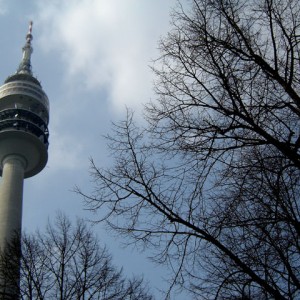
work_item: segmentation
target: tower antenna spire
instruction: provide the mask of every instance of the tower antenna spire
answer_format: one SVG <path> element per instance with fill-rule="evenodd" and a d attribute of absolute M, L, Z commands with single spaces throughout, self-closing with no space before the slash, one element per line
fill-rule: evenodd
<path fill-rule="evenodd" d="M 22 47 L 23 53 L 23 55 L 22 60 L 17 71 L 17 73 L 26 74 L 32 75 L 31 64 L 31 55 L 33 51 L 33 49 L 31 45 L 31 42 L 33 38 L 32 33 L 32 29 L 33 23 L 31 20 L 29 23 L 29 27 L 28 32 L 26 36 L 26 42 L 23 48 Z"/>
<path fill-rule="evenodd" d="M 26 39 L 30 39 L 30 43 L 32 39 L 32 29 L 33 23 L 32 19 L 29 23 L 29 29 L 28 33 L 26 37 Z"/>

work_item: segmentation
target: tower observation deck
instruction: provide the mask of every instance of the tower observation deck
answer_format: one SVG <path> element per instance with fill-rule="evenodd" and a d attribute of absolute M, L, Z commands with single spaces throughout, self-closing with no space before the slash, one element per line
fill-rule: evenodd
<path fill-rule="evenodd" d="M 24 170 L 24 178 L 33 176 L 40 172 L 45 167 L 48 156 L 47 152 L 48 144 L 49 101 L 38 80 L 34 78 L 31 69 L 30 57 L 33 50 L 31 46 L 32 36 L 31 32 L 32 28 L 32 22 L 26 37 L 26 43 L 23 49 L 23 58 L 17 71 L 14 75 L 8 77 L 0 88 L 0 168 L 3 172 L 3 163 L 7 157 L 13 154 L 22 157 L 25 163 Z"/>
<path fill-rule="evenodd" d="M 23 56 L 16 73 L 8 77 L 0 88 L 0 174 L 2 177 L 0 188 L 0 251 L 5 251 L 7 244 L 16 236 L 20 236 L 21 232 L 22 216 L 22 207 L 23 179 L 36 175 L 45 167 L 48 157 L 48 142 L 49 134 L 48 130 L 49 114 L 49 102 L 47 96 L 44 92 L 40 83 L 33 75 L 31 68 L 31 55 L 33 51 L 31 44 L 32 38 L 32 23 L 30 21 L 29 30 L 26 36 L 26 42 L 23 48 Z"/>

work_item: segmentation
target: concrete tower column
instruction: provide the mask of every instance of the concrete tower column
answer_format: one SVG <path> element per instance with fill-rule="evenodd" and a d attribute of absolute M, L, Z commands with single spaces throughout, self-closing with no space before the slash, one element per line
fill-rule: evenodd
<path fill-rule="evenodd" d="M 19 282 L 20 278 L 19 261 L 19 248 L 19 244 L 21 235 L 22 219 L 22 200 L 23 188 L 24 170 L 26 166 L 26 161 L 21 155 L 7 155 L 2 162 L 2 179 L 0 189 L 0 243 L 1 259 L 5 259 L 0 263 L 4 264 L 2 268 L 0 268 L 0 292 L 1 298 L 6 300 L 19 299 Z M 9 262 L 9 270 L 7 270 L 6 263 Z M 12 248 L 8 248 L 10 244 L 12 244 Z M 13 262 L 9 260 L 13 257 Z M 10 253 L 12 251 L 15 253 Z"/>
<path fill-rule="evenodd" d="M 0 190 L 0 249 L 5 251 L 5 245 L 11 241 L 16 234 L 21 235 L 22 219 L 22 202 L 23 188 L 24 170 L 26 166 L 26 162 L 24 158 L 18 155 L 8 155 L 2 163 L 3 168 L 2 175 L 2 180 Z"/>

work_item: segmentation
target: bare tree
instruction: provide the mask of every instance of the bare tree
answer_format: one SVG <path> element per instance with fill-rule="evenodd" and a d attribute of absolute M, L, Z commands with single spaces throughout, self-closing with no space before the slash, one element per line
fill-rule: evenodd
<path fill-rule="evenodd" d="M 113 125 L 114 132 L 108 138 L 115 165 L 107 169 L 98 168 L 93 161 L 91 167 L 95 190 L 92 195 L 84 195 L 87 207 L 99 214 L 98 221 L 105 222 L 118 233 L 131 238 L 130 242 L 145 247 L 154 247 L 154 260 L 168 265 L 173 272 L 168 293 L 176 286 L 190 291 L 194 297 L 204 299 L 295 299 L 300 297 L 300 246 L 299 242 L 300 224 L 299 203 L 300 187 L 300 131 L 300 6 L 297 0 L 193 0 L 180 5 L 173 14 L 173 28 L 160 44 L 161 55 L 153 69 L 157 76 L 155 87 L 158 100 L 147 105 L 145 111 L 147 126 L 140 129 L 134 122 L 133 115 L 129 112 L 126 120 Z"/>
<path fill-rule="evenodd" d="M 0 262 L 6 265 L 6 281 L 10 282 L 10 287 L 16 283 L 13 277 L 16 272 L 11 272 L 11 266 L 15 266 L 16 257 L 21 260 L 19 291 L 20 289 L 20 299 L 59 299 L 63 300 L 72 299 L 84 300 L 91 299 L 126 299 L 130 300 L 139 299 L 153 299 L 149 292 L 147 287 L 141 278 L 126 279 L 123 275 L 121 269 L 118 269 L 112 265 L 112 259 L 106 248 L 101 248 L 97 239 L 85 222 L 81 220 L 77 221 L 76 225 L 72 225 L 69 219 L 62 214 L 59 214 L 54 225 L 50 222 L 45 233 L 38 232 L 30 235 L 24 234 L 22 238 L 22 255 L 16 255 L 16 245 L 10 244 L 10 255 L 3 256 Z M 2 299 L 18 299 L 6 296 Z"/>
<path fill-rule="evenodd" d="M 4 249 L 1 249 L 0 254 L 0 300 L 12 300 L 19 299 L 19 288 L 20 274 L 19 270 L 21 254 L 20 237 L 19 233 L 15 233 L 11 240 Z"/>

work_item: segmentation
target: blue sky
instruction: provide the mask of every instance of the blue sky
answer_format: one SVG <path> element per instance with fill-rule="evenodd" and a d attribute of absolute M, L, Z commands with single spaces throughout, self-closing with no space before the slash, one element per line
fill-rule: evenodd
<path fill-rule="evenodd" d="M 153 75 L 150 70 L 151 60 L 159 55 L 157 48 L 159 38 L 166 34 L 170 28 L 170 11 L 176 4 L 176 0 L 54 0 L 50 1 L 30 0 L 1 0 L 0 5 L 0 33 L 1 37 L 0 58 L 0 81 L 4 82 L 7 77 L 15 72 L 22 56 L 21 48 L 24 44 L 29 21 L 33 19 L 33 49 L 32 62 L 33 72 L 40 81 L 50 101 L 50 136 L 49 159 L 46 168 L 39 174 L 32 178 L 25 180 L 23 203 L 23 230 L 33 231 L 37 228 L 43 228 L 47 222 L 59 209 L 72 218 L 79 217 L 90 218 L 91 214 L 83 210 L 82 199 L 71 191 L 76 184 L 88 192 L 92 185 L 89 176 L 89 156 L 93 158 L 99 166 L 105 166 L 111 161 L 102 135 L 109 133 L 111 121 L 124 119 L 126 106 L 140 113 L 143 104 L 155 98 L 152 91 Z M 164 284 L 160 276 L 166 274 L 163 268 L 146 261 L 147 253 L 139 254 L 131 249 L 121 249 L 121 239 L 116 241 L 98 225 L 95 229 L 102 241 L 106 244 L 113 255 L 115 264 L 123 267 L 127 274 L 143 274 L 152 287 L 163 288 Z"/>

